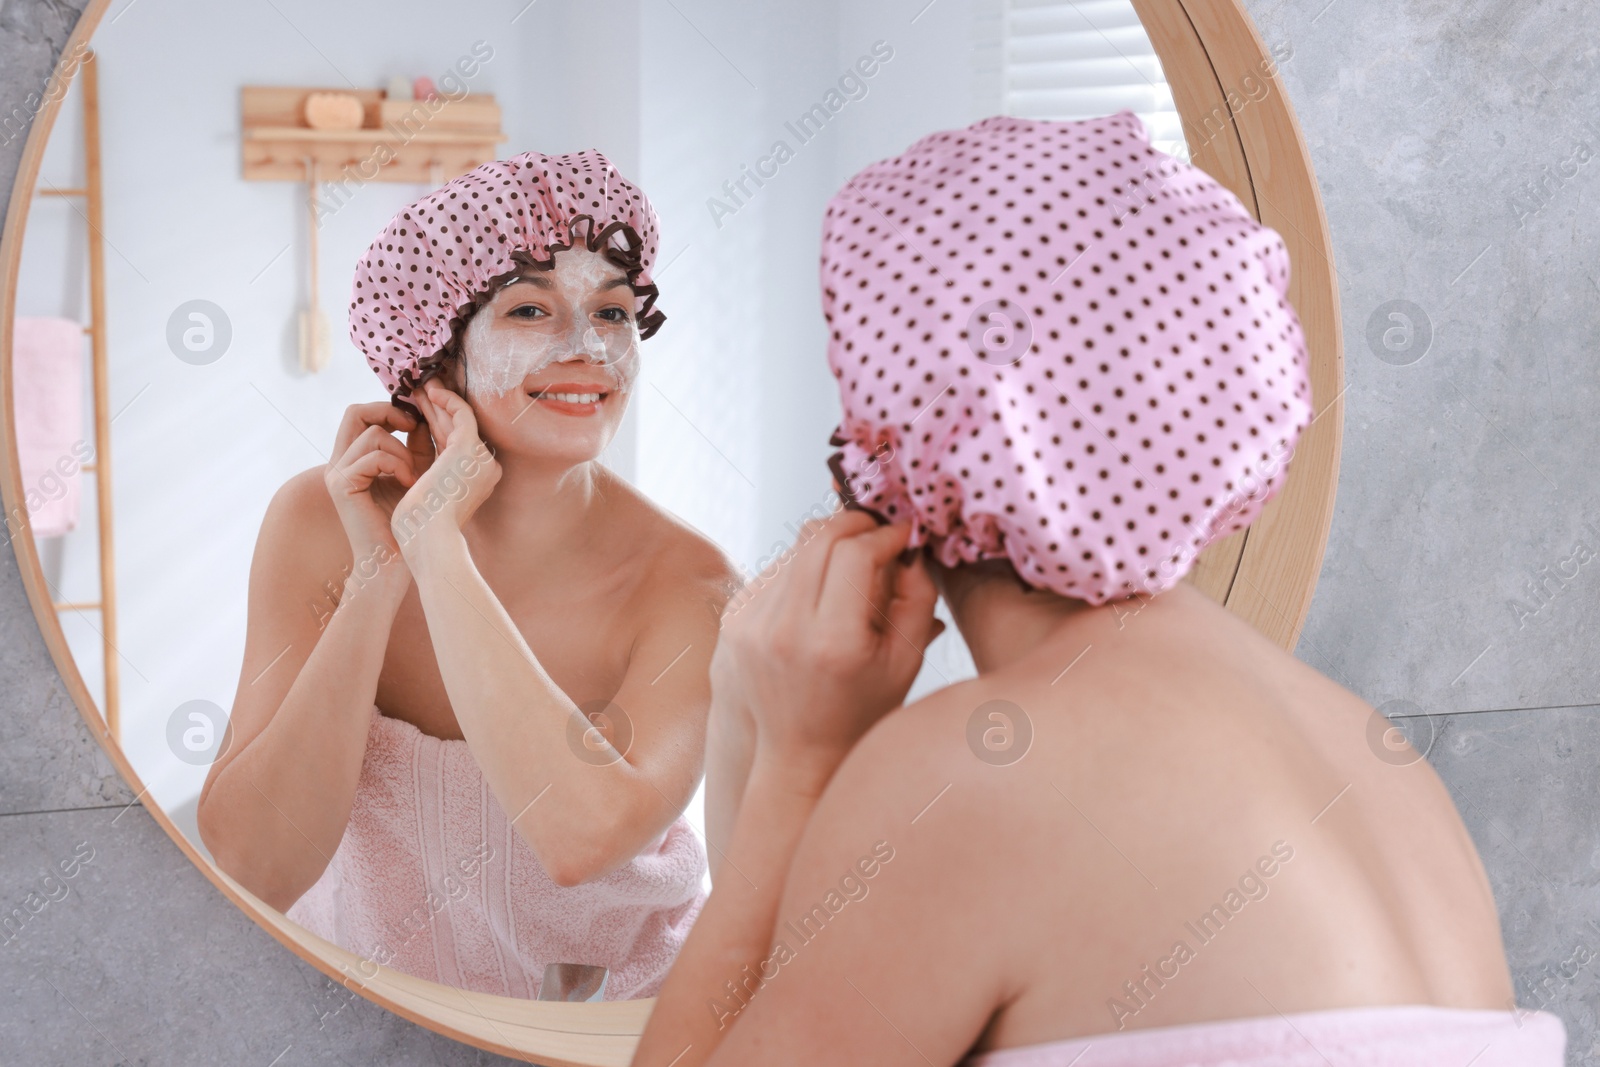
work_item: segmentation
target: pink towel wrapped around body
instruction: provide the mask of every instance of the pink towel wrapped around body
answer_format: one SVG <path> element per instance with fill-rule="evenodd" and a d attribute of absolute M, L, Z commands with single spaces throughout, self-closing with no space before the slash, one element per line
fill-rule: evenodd
<path fill-rule="evenodd" d="M 465 741 L 438 739 L 401 720 L 385 715 L 375 705 L 353 809 L 344 835 L 324 875 L 284 914 L 303 927 L 371 961 L 458 988 L 535 1000 L 548 962 L 604 966 L 609 972 L 604 999 L 617 1000 L 654 996 L 704 902 L 705 852 L 682 815 L 626 865 L 596 880 L 569 888 L 555 885 L 493 795 Z"/>
<path fill-rule="evenodd" d="M 19 466 L 32 529 L 36 537 L 60 536 L 74 529 L 79 518 L 80 487 L 77 472 L 87 453 L 83 440 L 84 329 L 80 323 L 65 318 L 19 317 L 13 323 L 13 413 L 16 428 Z"/>
<path fill-rule="evenodd" d="M 995 1051 L 966 1058 L 959 1067 L 1300 1067 L 1491 1067 L 1561 1067 L 1564 1061 L 1565 1029 L 1560 1018 L 1550 1013 L 1455 1009 L 1421 1005 L 1405 1005 L 1328 1010 L 1117 1032 Z"/>

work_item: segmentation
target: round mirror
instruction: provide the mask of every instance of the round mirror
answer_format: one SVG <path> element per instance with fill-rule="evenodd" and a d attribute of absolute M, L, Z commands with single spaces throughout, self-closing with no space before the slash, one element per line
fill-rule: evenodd
<path fill-rule="evenodd" d="M 1343 382 L 1331 248 L 1309 160 L 1277 68 L 1294 60 L 1287 44 L 1268 47 L 1235 0 L 913 0 L 889 5 L 794 5 L 778 12 L 723 1 L 374 7 L 296 3 L 223 11 L 195 3 L 120 7 L 94 0 L 44 92 L 13 191 L 4 235 L 3 482 L 10 536 L 41 628 L 73 697 L 122 773 L 191 860 L 286 946 L 342 983 L 416 1022 L 474 1045 L 542 1063 L 624 1063 L 707 885 L 699 752 L 683 760 L 681 797 L 663 794 L 647 834 L 616 831 L 669 887 L 629 898 L 621 916 L 599 919 L 600 862 L 542 873 L 552 892 L 543 905 L 520 895 L 506 864 L 528 846 L 497 796 L 515 761 L 490 763 L 486 731 L 420 710 L 407 713 L 406 685 L 439 687 L 427 644 L 389 644 L 372 721 L 313 717 L 280 743 L 326 773 L 310 787 L 349 795 L 382 740 L 411 783 L 391 784 L 418 839 L 440 841 L 419 857 L 352 857 L 348 836 L 262 794 L 280 823 L 258 843 L 264 851 L 298 835 L 323 858 L 313 889 L 290 890 L 234 856 L 221 863 L 200 833 L 199 800 L 214 765 L 232 756 L 240 697 L 292 665 L 301 672 L 359 566 L 293 593 L 311 641 L 252 644 L 251 603 L 277 579 L 260 559 L 265 521 L 276 495 L 331 459 L 349 405 L 388 400 L 348 333 L 353 268 L 376 236 L 403 207 L 482 162 L 595 148 L 648 194 L 661 223 L 652 279 L 668 321 L 641 349 L 638 369 L 597 460 L 620 493 L 649 512 L 645 528 L 706 548 L 731 574 L 756 572 L 834 501 L 826 458 L 838 414 L 815 269 L 823 204 L 848 175 L 930 133 L 993 115 L 1090 119 L 1128 108 L 1144 120 L 1154 146 L 1208 170 L 1283 237 L 1293 261 L 1291 298 L 1306 329 L 1317 417 L 1298 447 L 1285 488 L 1248 530 L 1210 547 L 1190 579 L 1277 642 L 1292 649 L 1310 602 L 1333 509 Z M 668 744 L 653 717 L 621 698 L 631 631 L 605 628 L 578 606 L 544 612 L 540 626 L 508 611 L 549 681 L 580 708 L 560 758 L 616 772 L 618 762 Z M 330 874 L 365 881 L 416 925 L 358 930 Z M 676 670 L 692 713 L 715 622 L 649 672 L 666 692 Z M 919 689 L 972 671 L 952 626 L 930 651 Z M 507 951 L 520 932 L 557 925 L 585 933 Z M 587 590 L 607 619 L 633 610 L 606 589 Z M 368 763 L 338 762 L 352 736 L 368 736 Z M 583 940 L 626 926 L 603 947 Z"/>

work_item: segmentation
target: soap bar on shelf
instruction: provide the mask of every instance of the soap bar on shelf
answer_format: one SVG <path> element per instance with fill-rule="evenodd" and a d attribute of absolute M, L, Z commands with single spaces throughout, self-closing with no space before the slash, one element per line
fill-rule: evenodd
<path fill-rule="evenodd" d="M 303 114 L 307 126 L 316 129 L 359 129 L 362 125 L 364 109 L 359 98 L 348 93 L 330 92 L 313 92 L 305 98 Z"/>
<path fill-rule="evenodd" d="M 413 100 L 413 89 L 412 82 L 404 76 L 397 75 L 389 79 L 386 91 L 386 100 Z"/>

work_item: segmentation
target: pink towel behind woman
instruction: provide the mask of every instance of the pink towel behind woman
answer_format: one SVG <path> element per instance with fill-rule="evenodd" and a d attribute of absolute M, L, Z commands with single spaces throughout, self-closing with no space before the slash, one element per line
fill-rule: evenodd
<path fill-rule="evenodd" d="M 1566 1037 L 1563 1022 L 1550 1013 L 1452 1009 L 1430 1006 L 1385 1006 L 1311 1012 L 1127 1031 L 995 1051 L 963 1060 L 964 1067 L 1342 1067 L 1562 1067 Z"/>
<path fill-rule="evenodd" d="M 518 998 L 535 999 L 548 962 L 600 965 L 609 970 L 604 999 L 615 1000 L 654 996 L 704 902 L 705 855 L 697 836 L 681 816 L 629 863 L 597 880 L 573 887 L 557 887 L 506 816 L 463 740 L 443 740 L 423 733 L 411 723 L 384 715 L 375 705 L 352 814 L 342 840 L 323 876 L 284 914 L 305 928 L 370 960 L 455 987 Z M 536 807 L 523 818 L 538 818 Z"/>
<path fill-rule="evenodd" d="M 58 536 L 74 529 L 78 521 L 80 492 L 77 447 L 83 436 L 83 372 L 85 335 L 81 323 L 63 318 L 17 317 L 13 332 L 13 408 L 23 489 L 28 504 L 30 525 L 36 537 Z"/>

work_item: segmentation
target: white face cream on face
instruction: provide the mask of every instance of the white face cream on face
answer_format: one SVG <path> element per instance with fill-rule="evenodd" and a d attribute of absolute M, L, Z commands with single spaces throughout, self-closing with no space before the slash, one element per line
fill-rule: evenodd
<path fill-rule="evenodd" d="M 541 275 L 554 282 L 553 299 L 544 301 L 550 314 L 524 317 L 488 313 L 487 305 L 469 321 L 462 346 L 469 397 L 501 397 L 519 388 L 527 377 L 557 363 L 580 360 L 606 368 L 615 392 L 627 392 L 638 373 L 639 332 L 632 313 L 633 291 L 625 285 L 602 290 L 606 284 L 625 276 L 623 270 L 600 254 L 580 246 L 554 253 L 554 269 Z M 609 322 L 591 315 L 588 310 L 598 302 L 619 304 L 628 311 L 623 321 Z M 524 282 L 531 298 L 541 291 Z M 513 278 L 502 289 L 519 283 Z"/>

